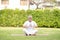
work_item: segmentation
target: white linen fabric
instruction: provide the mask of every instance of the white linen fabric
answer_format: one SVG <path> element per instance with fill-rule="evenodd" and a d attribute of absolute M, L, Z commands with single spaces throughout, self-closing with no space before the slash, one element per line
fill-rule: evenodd
<path fill-rule="evenodd" d="M 22 25 L 28 27 L 22 30 L 27 34 L 34 34 L 38 31 L 35 29 L 33 29 L 37 26 L 36 22 L 32 21 L 31 22 L 27 21 Z"/>

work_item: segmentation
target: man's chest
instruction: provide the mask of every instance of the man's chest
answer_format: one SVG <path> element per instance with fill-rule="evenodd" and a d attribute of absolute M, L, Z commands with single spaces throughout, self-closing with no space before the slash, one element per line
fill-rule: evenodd
<path fill-rule="evenodd" d="M 32 22 L 28 22 L 27 25 L 28 26 L 32 27 L 33 25 L 34 27 L 34 23 Z"/>

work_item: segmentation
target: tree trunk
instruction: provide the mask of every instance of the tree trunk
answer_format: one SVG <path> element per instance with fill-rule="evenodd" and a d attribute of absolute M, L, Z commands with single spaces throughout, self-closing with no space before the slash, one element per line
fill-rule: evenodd
<path fill-rule="evenodd" d="M 28 0 L 28 9 L 30 9 L 30 0 Z"/>

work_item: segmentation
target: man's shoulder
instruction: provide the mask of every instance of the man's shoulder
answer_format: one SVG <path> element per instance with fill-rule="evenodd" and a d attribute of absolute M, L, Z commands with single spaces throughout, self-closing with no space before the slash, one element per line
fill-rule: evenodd
<path fill-rule="evenodd" d="M 25 21 L 26 24 L 28 21 Z"/>
<path fill-rule="evenodd" d="M 25 23 L 28 23 L 30 21 L 25 21 Z M 35 21 L 31 21 L 34 23 L 35 23 Z"/>
<path fill-rule="evenodd" d="M 31 21 L 34 22 L 35 24 L 35 21 Z"/>

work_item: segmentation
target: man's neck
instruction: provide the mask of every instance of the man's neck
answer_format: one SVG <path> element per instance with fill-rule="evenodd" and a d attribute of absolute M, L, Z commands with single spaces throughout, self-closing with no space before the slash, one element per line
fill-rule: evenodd
<path fill-rule="evenodd" d="M 28 21 L 31 22 L 33 21 Z"/>

